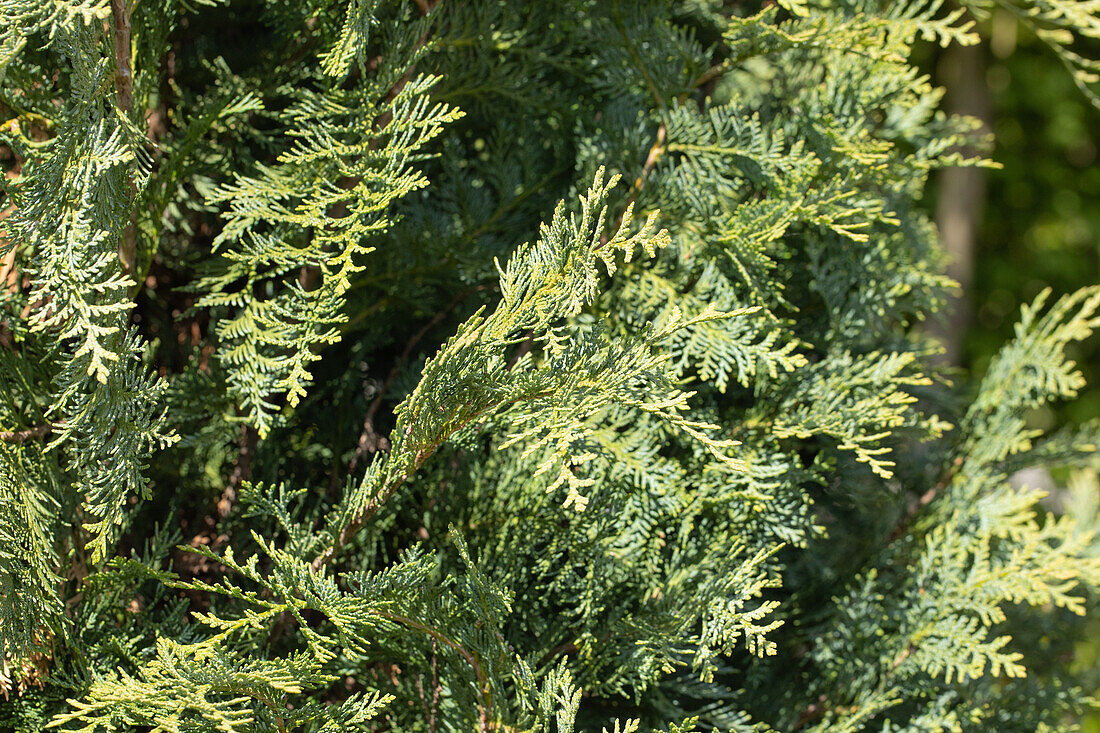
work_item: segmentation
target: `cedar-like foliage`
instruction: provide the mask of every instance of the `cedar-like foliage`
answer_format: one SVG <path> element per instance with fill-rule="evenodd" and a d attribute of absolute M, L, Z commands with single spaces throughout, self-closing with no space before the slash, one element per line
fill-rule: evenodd
<path fill-rule="evenodd" d="M 716 0 L 0 0 L 0 151 L 6 155 L 0 235 L 0 730 L 99 731 L 908 731 L 1073 730 L 1093 701 L 1097 673 L 1070 661 L 1099 582 L 1096 424 L 1045 436 L 1029 428 L 1028 411 L 1075 395 L 1083 384 L 1068 352 L 1100 326 L 1100 287 L 1038 300 L 1022 312 L 1016 335 L 978 382 L 945 370 L 926 326 L 952 289 L 921 195 L 929 174 L 947 165 L 988 165 L 978 124 L 939 112 L 940 93 L 910 62 L 915 43 L 975 43 L 974 26 L 996 6 L 1030 24 L 1095 100 L 1100 3 L 1065 0 L 789 0 L 733 3 Z M 1011 480 L 1021 467 L 1068 467 L 1071 489 L 1055 503 Z"/>

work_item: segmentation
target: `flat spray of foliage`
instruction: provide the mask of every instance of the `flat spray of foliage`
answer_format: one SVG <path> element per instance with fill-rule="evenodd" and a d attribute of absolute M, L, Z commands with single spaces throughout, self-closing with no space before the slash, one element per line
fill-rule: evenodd
<path fill-rule="evenodd" d="M 1095 424 L 1047 437 L 1028 430 L 1028 410 L 1074 396 L 1083 384 L 1068 352 L 1100 325 L 1100 287 L 1034 302 L 980 384 L 944 370 L 924 325 L 950 293 L 933 225 L 917 204 L 930 171 L 949 165 L 982 165 L 977 124 L 938 112 L 941 93 L 909 63 L 914 43 L 967 44 L 994 0 L 797 0 L 725 3 L 709 0 L 0 0 L 0 206 L 0 729 L 20 731 L 698 731 L 1022 731 L 1074 729 L 1097 687 L 1096 672 L 1071 658 L 1099 582 Z M 1098 69 L 1087 50 L 1100 34 L 1100 3 L 1065 0 L 997 1 L 1036 29 L 1086 94 L 1095 95 Z M 1009 480 L 1031 465 L 1078 467 L 1056 504 Z"/>

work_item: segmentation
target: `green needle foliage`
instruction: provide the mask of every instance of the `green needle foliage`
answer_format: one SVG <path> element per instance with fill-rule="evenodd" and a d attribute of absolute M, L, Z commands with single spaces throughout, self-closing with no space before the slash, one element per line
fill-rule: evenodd
<path fill-rule="evenodd" d="M 1036 300 L 981 381 L 946 371 L 926 327 L 951 291 L 933 224 L 918 205 L 927 177 L 943 166 L 993 164 L 959 153 L 984 144 L 976 123 L 939 112 L 940 92 L 909 63 L 915 43 L 964 44 L 993 2 L 818 0 L 725 3 L 718 0 L 0 0 L 0 205 L 0 731 L 467 731 L 1072 731 L 1094 703 L 1098 673 L 1072 660 L 1100 581 L 1096 424 L 1044 436 L 1029 428 L 1028 413 L 1083 388 L 1071 351 L 1100 326 L 1100 288 Z M 1094 95 L 1100 3 L 1008 0 L 997 3 L 1032 24 L 1086 94 Z M 1037 465 L 1063 471 L 1072 490 L 1050 499 L 1018 485 L 1017 471 Z"/>

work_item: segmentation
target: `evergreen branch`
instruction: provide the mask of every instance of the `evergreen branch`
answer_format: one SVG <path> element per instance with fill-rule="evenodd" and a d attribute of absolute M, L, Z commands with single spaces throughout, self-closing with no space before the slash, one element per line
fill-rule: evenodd
<path fill-rule="evenodd" d="M 436 641 L 454 650 L 469 664 L 477 679 L 480 701 L 478 709 L 479 727 L 479 733 L 487 733 L 490 729 L 490 720 L 492 713 L 492 694 L 488 678 L 480 661 L 476 655 L 438 630 L 428 625 L 407 617 L 385 611 L 375 610 L 372 612 L 378 616 L 426 634 Z"/>
<path fill-rule="evenodd" d="M 602 169 L 582 203 L 580 219 L 566 220 L 563 204 L 559 205 L 549 226 L 543 226 L 538 244 L 519 248 L 506 269 L 500 271 L 502 302 L 490 316 L 474 315 L 426 366 L 419 384 L 399 409 L 390 455 L 369 471 L 358 491 L 345 499 L 351 502 L 331 543 L 311 564 L 316 571 L 329 562 L 399 488 L 453 435 L 487 416 L 538 403 L 556 392 L 564 407 L 566 394 L 575 393 L 578 403 L 549 426 L 526 427 L 529 419 L 522 410 L 511 414 L 517 430 L 506 442 L 534 441 L 528 451 L 554 442 L 562 455 L 576 442 L 578 415 L 586 415 L 614 401 L 660 417 L 706 446 L 717 458 L 736 468 L 737 462 L 722 453 L 729 441 L 714 441 L 705 434 L 714 426 L 680 417 L 688 395 L 672 388 L 659 373 L 666 359 L 651 352 L 654 344 L 679 329 L 724 315 L 709 310 L 691 320 L 672 319 L 660 330 L 596 358 L 582 341 L 571 351 L 564 344 L 552 346 L 545 368 L 510 367 L 501 352 L 515 342 L 511 334 L 531 330 L 540 341 L 554 337 L 556 320 L 575 313 L 596 295 L 595 262 L 598 257 L 613 272 L 615 251 L 624 252 L 628 260 L 638 245 L 652 255 L 667 235 L 654 232 L 654 213 L 639 233 L 628 236 L 632 207 L 628 207 L 613 237 L 605 240 L 600 233 L 606 212 L 605 199 L 618 178 L 604 182 Z M 569 488 L 565 504 L 583 509 L 588 500 L 579 493 L 585 485 L 562 460 L 552 490 L 565 483 Z M 456 381 L 468 386 L 470 397 L 461 402 L 441 401 L 438 389 Z M 549 470 L 555 460 L 541 463 L 536 475 Z M 668 389 L 664 399 L 655 396 Z"/>
<path fill-rule="evenodd" d="M 1016 10 L 1087 91 L 1096 88 L 1100 67 L 1084 53 L 1100 34 L 1100 0 L 647 2 L 295 0 L 0 0 L 0 163 L 13 169 L 0 182 L 0 576 L 0 693 L 0 720 L 19 730 L 313 731 L 693 731 L 1040 730 L 1072 727 L 1092 703 L 1070 649 L 1086 636 L 1100 578 L 1096 539 L 1097 425 L 1038 439 L 1029 411 L 1082 392 L 1084 372 L 1068 358 L 1100 325 L 1097 288 L 1023 309 L 1016 339 L 996 357 L 976 393 L 937 380 L 922 323 L 942 304 L 945 280 L 935 225 L 919 206 L 929 171 L 958 163 L 977 138 L 973 124 L 942 113 L 941 92 L 912 62 L 915 42 L 972 43 L 978 38 L 962 8 Z M 1050 500 L 1013 487 L 1019 469 L 1088 466 Z M 156 99 L 153 157 L 131 117 Z M 381 380 L 358 416 L 354 412 L 367 363 Z M 630 177 L 621 188 L 615 178 L 576 179 L 605 165 Z M 491 289 L 498 293 L 473 314 L 454 315 Z M 144 241 L 149 272 L 127 274 Z M 172 518 L 163 528 L 145 522 L 149 509 Z M 331 470 L 328 492 L 310 488 Z"/>
<path fill-rule="evenodd" d="M 291 407 L 298 404 L 312 380 L 310 365 L 319 359 L 317 348 L 338 342 L 346 316 L 341 312 L 353 274 L 364 268 L 356 259 L 374 249 L 368 241 L 393 225 L 387 213 L 392 203 L 427 183 L 413 165 L 422 156 L 418 150 L 461 114 L 441 104 L 431 105 L 425 95 L 436 80 L 430 77 L 413 78 L 412 67 L 426 39 L 424 30 L 406 58 L 390 59 L 388 72 L 397 76 L 380 100 L 377 89 L 330 90 L 327 94 L 306 94 L 289 116 L 298 126 L 287 133 L 299 142 L 272 167 L 260 167 L 258 177 L 240 177 L 218 191 L 213 201 L 230 203 L 230 221 L 215 244 L 235 244 L 237 249 L 225 253 L 226 272 L 205 282 L 211 292 L 198 303 L 205 307 L 234 306 L 238 313 L 215 327 L 224 344 L 221 356 L 242 406 L 262 438 L 276 421 L 275 397 L 284 392 Z M 287 285 L 278 280 L 284 272 L 298 270 L 300 282 Z M 265 298 L 255 295 L 260 283 L 272 284 L 273 294 Z M 303 236 L 309 244 L 301 248 L 294 241 Z M 329 176 L 341 182 L 334 187 Z"/>
<path fill-rule="evenodd" d="M 379 489 L 353 514 L 351 520 L 342 527 L 332 543 L 321 553 L 312 560 L 311 567 L 314 572 L 318 572 L 326 565 L 358 534 L 393 495 L 402 486 L 424 465 L 452 435 L 477 421 L 495 409 L 511 406 L 523 401 L 535 400 L 549 397 L 554 393 L 546 391 L 514 398 L 501 405 L 494 405 L 469 415 L 461 422 L 450 428 L 433 443 L 419 447 L 412 456 L 404 455 L 403 470 L 393 475 L 386 473 L 386 479 Z"/>
<path fill-rule="evenodd" d="M 646 64 L 638 50 L 633 39 L 624 26 L 617 0 L 615 0 L 611 11 L 614 19 L 614 24 L 632 61 L 634 67 L 642 77 L 647 87 L 652 94 L 657 105 L 661 108 L 665 108 L 666 103 Z"/>

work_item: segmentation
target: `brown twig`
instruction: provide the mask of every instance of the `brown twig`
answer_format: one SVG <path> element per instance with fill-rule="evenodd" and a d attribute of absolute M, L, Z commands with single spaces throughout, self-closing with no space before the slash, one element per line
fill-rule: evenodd
<path fill-rule="evenodd" d="M 411 470 L 396 477 L 368 502 L 352 522 L 345 526 L 334 544 L 315 558 L 311 565 L 315 572 L 329 562 L 336 554 L 385 502 L 432 453 L 430 449 L 422 449 L 416 453 Z M 373 422 L 388 386 L 399 373 L 400 368 L 417 341 L 433 326 L 437 324 L 453 305 L 435 316 L 409 343 L 369 408 L 365 417 L 363 430 L 357 443 L 357 448 L 350 465 L 349 470 L 354 468 L 366 453 L 378 450 L 386 439 L 379 437 L 374 429 Z M 392 101 L 410 81 L 415 71 L 415 65 L 410 65 L 386 95 L 387 101 Z M 441 0 L 416 0 L 422 15 L 427 15 Z M 383 130 L 392 118 L 392 110 L 387 109 L 375 122 L 376 129 Z M 417 50 L 428 42 L 429 33 L 426 29 L 416 43 Z M 456 302 L 469 292 L 465 292 L 456 297 Z M 480 286 L 474 289 L 482 289 L 487 286 Z M 375 145 L 377 141 L 372 141 L 371 146 Z"/>
<path fill-rule="evenodd" d="M 438 656 L 437 651 L 438 647 L 438 643 L 433 637 L 432 644 L 432 658 L 431 663 L 433 691 L 431 708 L 429 714 L 429 733 L 435 733 L 436 727 L 436 719 L 441 691 L 441 685 L 439 681 L 438 670 Z"/>
<path fill-rule="evenodd" d="M 308 292 L 317 289 L 321 284 L 322 272 L 320 267 L 313 263 L 306 263 L 299 268 L 298 281 L 303 290 Z M 385 97 L 385 102 L 392 102 L 411 80 L 415 71 L 415 64 L 411 64 L 388 91 Z M 392 119 L 393 113 L 392 108 L 382 112 L 373 123 L 376 131 L 383 131 Z M 350 192 L 354 190 L 362 180 L 361 176 L 343 177 L 339 183 L 340 187 Z M 414 0 L 422 16 L 426 16 L 440 0 Z M 329 213 L 331 218 L 343 218 L 347 211 L 347 200 L 335 203 Z M 418 50 L 426 44 L 429 35 L 426 29 L 416 43 L 414 50 Z M 374 149 L 380 144 L 377 136 L 368 143 L 369 149 Z M 312 22 L 316 19 L 312 18 L 307 23 L 312 31 Z"/>
<path fill-rule="evenodd" d="M 825 705 L 827 698 L 823 693 L 817 700 L 806 707 L 795 722 L 791 729 L 793 731 L 798 731 L 806 725 L 824 716 L 827 709 Z"/>
<path fill-rule="evenodd" d="M 20 289 L 20 272 L 16 266 L 16 262 L 19 246 L 17 242 L 0 239 L 0 251 L 7 247 L 0 270 L 0 287 L 4 288 L 9 295 L 16 295 Z M 3 145 L 3 149 L 9 151 L 16 164 L 4 174 L 5 178 L 13 180 L 21 175 L 23 160 L 9 147 Z M 0 346 L 14 350 L 13 339 L 9 323 L 5 320 L 0 323 Z M 0 221 L 4 220 L 15 211 L 15 206 L 10 203 L 0 211 Z"/>
<path fill-rule="evenodd" d="M 2 265 L 0 268 L 0 286 L 4 287 L 8 293 L 14 294 L 18 289 L 18 273 L 15 267 L 15 261 L 17 253 L 17 245 L 11 245 L 4 257 Z M 0 219 L 4 218 L 13 210 L 13 206 L 0 213 Z M 4 246 L 4 242 L 0 241 L 0 247 Z"/>
<path fill-rule="evenodd" d="M 554 647 L 544 654 L 538 663 L 540 667 L 562 655 L 566 655 L 575 654 L 579 649 L 573 641 L 562 643 Z"/>
<path fill-rule="evenodd" d="M 11 442 L 22 443 L 31 438 L 44 436 L 50 433 L 54 429 L 54 424 L 46 423 L 30 428 L 17 431 L 0 431 L 0 442 Z"/>
<path fill-rule="evenodd" d="M 892 662 L 887 672 L 887 677 L 891 674 L 907 659 L 915 652 L 917 648 L 915 643 L 909 642 L 905 648 Z"/>
<path fill-rule="evenodd" d="M 131 111 L 133 106 L 130 9 L 126 0 L 111 0 L 111 8 L 114 24 L 114 41 L 116 61 L 116 86 L 120 108 L 125 112 Z"/>
<path fill-rule="evenodd" d="M 638 195 L 644 187 L 647 178 L 649 174 L 655 166 L 658 159 L 664 151 L 664 145 L 667 134 L 667 129 L 665 123 L 661 122 L 658 128 L 656 139 L 649 151 L 642 170 L 639 176 L 632 185 L 630 194 L 628 198 L 628 203 L 634 203 Z"/>
<path fill-rule="evenodd" d="M 397 489 L 414 473 L 432 453 L 426 449 L 418 451 L 412 466 L 409 470 L 396 476 L 368 501 L 346 526 L 341 530 L 334 543 L 314 558 L 311 564 L 311 571 L 318 572 L 337 555 L 337 554 L 365 525 Z"/>
<path fill-rule="evenodd" d="M 625 27 L 616 4 L 613 13 L 613 21 L 622 38 L 626 49 L 632 60 L 635 69 L 639 72 L 661 110 L 666 108 L 666 103 L 653 77 L 648 70 L 641 54 L 636 47 L 630 34 Z"/>
<path fill-rule="evenodd" d="M 387 102 L 394 100 L 412 78 L 415 72 L 416 64 L 411 64 L 389 91 L 385 97 Z M 427 16 L 441 0 L 414 0 L 422 16 Z M 387 109 L 376 120 L 375 127 L 380 130 L 384 129 L 389 123 L 393 116 L 392 109 Z M 415 44 L 414 51 L 419 50 L 427 43 L 430 31 L 426 29 Z"/>
<path fill-rule="evenodd" d="M 116 85 L 119 108 L 124 116 L 128 116 L 133 108 L 133 93 L 130 8 L 126 0 L 111 0 L 111 7 L 114 29 L 113 35 L 116 65 Z M 136 265 L 136 209 L 131 211 L 130 221 L 123 231 L 119 247 L 119 256 L 124 272 L 133 273 Z M 128 182 L 131 201 L 136 197 L 136 186 L 131 175 Z"/>
<path fill-rule="evenodd" d="M 438 641 L 433 637 L 432 642 L 431 668 L 432 674 L 432 700 L 430 706 L 426 697 L 423 684 L 423 675 L 418 675 L 416 681 L 418 695 L 428 719 L 428 733 L 435 733 L 436 727 L 436 716 L 441 688 L 438 678 L 437 662 L 438 658 Z"/>
<path fill-rule="evenodd" d="M 856 708 L 844 708 L 843 706 L 831 707 L 827 705 L 827 698 L 825 694 L 821 694 L 816 701 L 808 705 L 802 712 L 792 727 L 791 731 L 798 731 L 810 723 L 822 718 L 829 712 L 854 712 Z M 917 650 L 917 646 L 914 642 L 910 641 L 891 663 L 879 682 L 879 690 L 883 689 L 891 675 L 896 671 L 899 666 Z"/>
<path fill-rule="evenodd" d="M 540 659 L 538 663 L 540 667 L 562 655 L 569 655 L 577 653 L 579 649 L 573 641 L 564 642 L 554 647 L 545 654 Z M 594 643 L 601 644 L 606 644 L 611 638 L 611 632 L 606 632 Z"/>
<path fill-rule="evenodd" d="M 691 85 L 693 89 L 700 88 L 709 82 L 718 78 L 732 66 L 730 59 L 726 59 L 716 64 L 708 69 L 695 80 Z"/>

